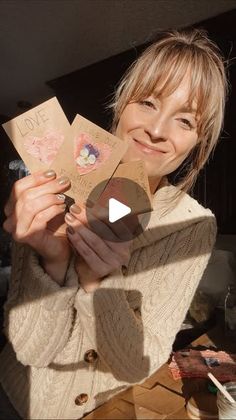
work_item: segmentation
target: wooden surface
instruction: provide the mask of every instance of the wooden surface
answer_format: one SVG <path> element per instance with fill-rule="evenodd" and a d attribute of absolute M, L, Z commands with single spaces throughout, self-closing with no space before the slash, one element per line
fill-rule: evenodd
<path fill-rule="evenodd" d="M 84 419 L 178 419 L 189 419 L 185 406 L 187 401 L 193 394 L 206 388 L 206 379 L 190 378 L 186 378 L 178 380 L 174 380 L 166 363 L 154 374 L 141 385 L 134 386 L 125 391 L 118 394 L 106 403 L 84 417 Z M 236 351 L 235 347 L 230 340 L 225 339 L 223 331 L 217 327 L 192 342 L 191 347 L 204 346 L 223 350 Z"/>

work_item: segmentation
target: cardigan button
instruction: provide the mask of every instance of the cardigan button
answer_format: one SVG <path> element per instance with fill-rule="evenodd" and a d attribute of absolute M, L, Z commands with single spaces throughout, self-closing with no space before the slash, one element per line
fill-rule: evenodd
<path fill-rule="evenodd" d="M 84 361 L 88 363 L 93 363 L 98 359 L 98 355 L 96 351 L 93 349 L 91 349 L 87 351 L 86 352 L 84 355 Z"/>
<path fill-rule="evenodd" d="M 81 405 L 85 404 L 88 400 L 88 395 L 84 393 L 82 393 L 78 395 L 75 399 L 75 404 L 77 405 Z"/>

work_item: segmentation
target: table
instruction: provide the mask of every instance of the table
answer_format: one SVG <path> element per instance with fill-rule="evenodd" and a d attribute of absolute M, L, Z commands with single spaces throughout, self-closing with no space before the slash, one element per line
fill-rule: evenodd
<path fill-rule="evenodd" d="M 207 379 L 189 378 L 174 380 L 166 363 L 142 384 L 134 386 L 118 394 L 110 400 L 87 415 L 84 419 L 148 419 L 189 419 L 185 408 L 186 402 L 193 394 L 206 388 Z M 204 334 L 191 343 L 191 347 L 203 346 L 208 347 L 213 347 L 227 351 L 236 352 L 236 344 L 230 340 L 225 338 L 222 326 L 218 326 Z"/>

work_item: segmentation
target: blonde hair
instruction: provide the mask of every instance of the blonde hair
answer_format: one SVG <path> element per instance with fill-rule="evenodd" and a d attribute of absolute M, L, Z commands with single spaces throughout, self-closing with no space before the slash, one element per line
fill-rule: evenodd
<path fill-rule="evenodd" d="M 122 112 L 129 102 L 144 99 L 153 93 L 166 96 L 170 95 L 179 85 L 188 71 L 190 75 L 190 103 L 197 98 L 197 113 L 199 117 L 198 128 L 198 142 L 184 163 L 185 175 L 178 184 L 179 189 L 186 192 L 192 187 L 200 170 L 205 164 L 216 145 L 223 123 L 227 83 L 223 59 L 217 46 L 207 36 L 205 31 L 197 29 L 189 30 L 173 30 L 160 33 L 157 41 L 150 45 L 130 67 L 120 83 L 111 106 L 113 110 L 113 118 L 112 131 L 114 132 Z"/>

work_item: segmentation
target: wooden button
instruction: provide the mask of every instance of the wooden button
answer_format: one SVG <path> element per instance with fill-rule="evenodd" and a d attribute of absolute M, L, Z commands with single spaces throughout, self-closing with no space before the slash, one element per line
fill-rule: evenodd
<path fill-rule="evenodd" d="M 87 351 L 86 352 L 84 355 L 84 361 L 88 363 L 93 363 L 97 360 L 98 356 L 97 352 L 93 349 L 91 349 Z"/>
<path fill-rule="evenodd" d="M 82 393 L 78 395 L 75 399 L 75 404 L 78 405 L 82 405 L 86 403 L 88 399 L 88 395 L 84 393 Z"/>

